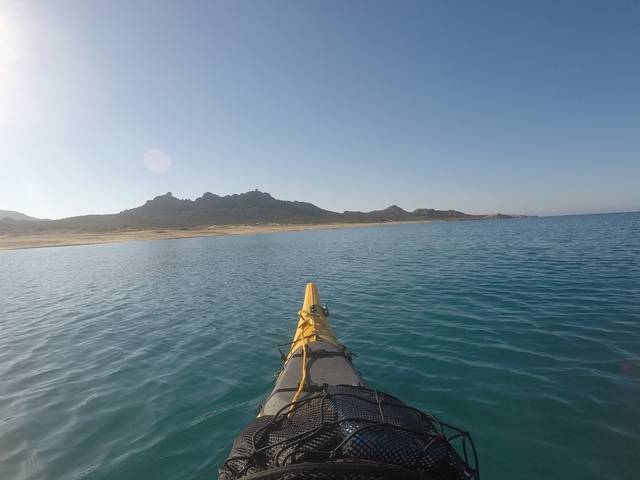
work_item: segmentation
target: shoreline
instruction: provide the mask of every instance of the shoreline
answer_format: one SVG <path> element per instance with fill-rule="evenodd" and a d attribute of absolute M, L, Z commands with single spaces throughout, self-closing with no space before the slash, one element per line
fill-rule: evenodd
<path fill-rule="evenodd" d="M 39 248 L 120 243 L 139 241 L 162 240 L 216 236 L 251 235 L 270 233 L 292 232 L 310 230 L 329 230 L 341 228 L 356 228 L 408 224 L 427 224 L 442 220 L 419 220 L 415 221 L 407 221 L 352 223 L 268 225 L 232 225 L 195 228 L 186 230 L 172 229 L 123 230 L 119 231 L 101 232 L 57 231 L 39 233 L 32 233 L 16 235 L 6 234 L 0 234 L 0 250 L 15 250 Z"/>

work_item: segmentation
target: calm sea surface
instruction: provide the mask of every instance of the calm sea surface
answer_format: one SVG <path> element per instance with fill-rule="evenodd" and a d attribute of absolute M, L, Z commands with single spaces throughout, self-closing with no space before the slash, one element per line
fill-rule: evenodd
<path fill-rule="evenodd" d="M 355 363 L 370 384 L 471 431 L 478 446 L 484 479 L 633 479 L 640 469 L 640 213 L 570 217 L 406 225 L 233 237 L 220 237 L 0 252 L 0 479 L 213 479 L 237 432 L 250 421 L 272 383 L 280 362 L 275 345 L 291 340 L 306 281 L 316 281 L 338 337 L 356 353 Z"/>

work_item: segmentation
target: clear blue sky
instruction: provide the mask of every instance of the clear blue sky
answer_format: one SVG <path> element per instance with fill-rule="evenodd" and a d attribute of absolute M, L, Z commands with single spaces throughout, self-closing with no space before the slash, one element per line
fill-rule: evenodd
<path fill-rule="evenodd" d="M 381 2 L 279 1 L 16 1 L 0 2 L 0 207 L 49 218 L 88 213 L 116 212 L 168 191 L 181 198 L 194 198 L 207 191 L 225 195 L 259 188 L 279 198 L 305 200 L 332 210 L 382 208 L 395 203 L 409 210 L 418 207 L 453 208 L 474 213 L 493 212 L 547 214 L 640 210 L 640 1 Z"/>

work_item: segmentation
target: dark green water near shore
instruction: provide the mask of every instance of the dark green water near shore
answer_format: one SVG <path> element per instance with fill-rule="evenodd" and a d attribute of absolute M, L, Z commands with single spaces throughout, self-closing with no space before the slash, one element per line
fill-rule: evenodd
<path fill-rule="evenodd" d="M 478 446 L 484 479 L 539 478 L 635 479 L 640 460 L 640 213 L 494 221 L 442 223 L 87 246 L 0 252 L 0 479 L 212 479 L 238 431 L 252 419 L 281 362 L 275 346 L 291 339 L 306 281 L 316 281 L 338 337 L 358 355 L 354 360 L 369 384 L 471 431 Z"/>

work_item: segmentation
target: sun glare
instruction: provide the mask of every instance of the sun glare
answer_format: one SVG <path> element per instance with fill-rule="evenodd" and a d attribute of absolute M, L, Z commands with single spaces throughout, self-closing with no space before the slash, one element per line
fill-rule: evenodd
<path fill-rule="evenodd" d="M 0 12 L 0 78 L 5 79 L 10 75 L 12 66 L 18 61 L 17 43 L 17 36 L 14 25 L 12 25 L 7 14 Z"/>
<path fill-rule="evenodd" d="M 0 5 L 0 127 L 16 129 L 16 116 L 28 102 L 28 89 L 26 85 L 27 78 L 24 71 L 25 65 L 25 44 L 21 26 L 18 20 L 20 16 L 15 14 Z"/>

